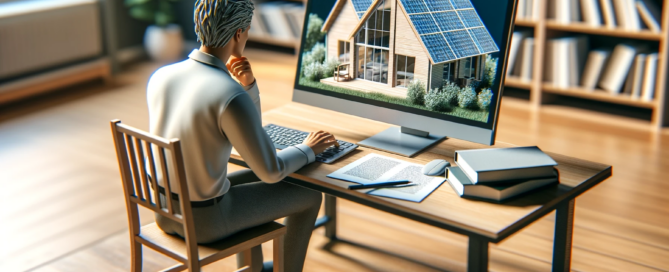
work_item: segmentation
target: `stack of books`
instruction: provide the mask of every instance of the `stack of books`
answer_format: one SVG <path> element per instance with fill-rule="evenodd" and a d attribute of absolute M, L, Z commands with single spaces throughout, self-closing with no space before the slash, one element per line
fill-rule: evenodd
<path fill-rule="evenodd" d="M 271 39 L 283 42 L 296 42 L 300 40 L 304 19 L 305 8 L 303 4 L 296 2 L 274 1 L 264 2 L 256 4 L 249 34 L 252 38 Z"/>
<path fill-rule="evenodd" d="M 556 22 L 566 24 L 581 22 L 594 27 L 604 26 L 608 28 L 619 28 L 632 31 L 638 31 L 644 29 L 659 33 L 661 31 L 659 21 L 661 18 L 661 9 L 651 0 L 552 0 L 549 2 L 548 17 Z"/>
<path fill-rule="evenodd" d="M 540 0 L 518 0 L 516 18 L 518 19 L 535 21 L 539 19 Z"/>
<path fill-rule="evenodd" d="M 559 175 L 555 167 L 557 163 L 550 157 L 544 153 L 536 146 L 524 147 L 455 151 L 455 161 L 458 166 L 454 166 L 447 169 L 446 178 L 455 191 L 462 197 L 499 202 L 545 186 L 559 183 Z"/>

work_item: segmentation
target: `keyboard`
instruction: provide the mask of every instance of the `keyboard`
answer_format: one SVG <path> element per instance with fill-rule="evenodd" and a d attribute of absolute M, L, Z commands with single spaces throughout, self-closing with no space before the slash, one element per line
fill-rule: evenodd
<path fill-rule="evenodd" d="M 301 144 L 308 135 L 309 133 L 272 124 L 264 126 L 264 128 L 274 144 L 275 148 L 279 149 L 283 149 L 294 145 Z M 339 148 L 334 146 L 330 147 L 323 152 L 316 155 L 316 161 L 326 163 L 331 163 L 342 157 L 355 149 L 359 146 L 345 141 L 337 140 L 340 146 Z"/>

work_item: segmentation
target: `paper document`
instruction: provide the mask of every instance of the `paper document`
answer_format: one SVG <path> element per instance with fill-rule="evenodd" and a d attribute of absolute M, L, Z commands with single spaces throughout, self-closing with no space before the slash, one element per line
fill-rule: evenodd
<path fill-rule="evenodd" d="M 375 189 L 367 192 L 367 194 L 411 201 L 416 202 L 420 202 L 430 194 L 446 180 L 445 177 L 437 177 L 422 175 L 422 169 L 423 165 L 408 162 L 376 154 L 370 154 L 328 175 L 327 177 L 363 184 L 369 184 L 387 181 L 408 180 L 419 185 L 399 188 L 389 188 Z"/>

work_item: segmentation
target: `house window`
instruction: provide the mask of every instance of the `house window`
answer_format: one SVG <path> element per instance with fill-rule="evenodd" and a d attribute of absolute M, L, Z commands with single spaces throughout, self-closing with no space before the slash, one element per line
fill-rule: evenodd
<path fill-rule="evenodd" d="M 388 83 L 388 77 L 389 50 L 390 28 L 390 1 L 382 0 L 377 8 L 370 16 L 356 36 L 356 44 L 358 57 L 357 74 L 357 78 L 382 83 Z"/>
<path fill-rule="evenodd" d="M 458 78 L 474 79 L 478 79 L 477 74 L 480 59 L 477 55 L 476 57 L 466 58 L 462 60 L 460 60 L 460 72 L 458 76 Z"/>
<path fill-rule="evenodd" d="M 396 55 L 395 76 L 396 74 L 396 87 L 407 87 L 410 81 L 414 79 L 415 57 L 411 57 L 400 55 Z"/>
<path fill-rule="evenodd" d="M 350 55 L 350 43 L 346 41 L 339 40 L 338 43 L 338 59 L 340 63 L 347 63 L 351 60 Z"/>
<path fill-rule="evenodd" d="M 456 78 L 455 79 L 456 71 L 456 62 L 450 62 L 444 64 L 443 76 L 443 80 L 445 81 L 454 82 Z"/>

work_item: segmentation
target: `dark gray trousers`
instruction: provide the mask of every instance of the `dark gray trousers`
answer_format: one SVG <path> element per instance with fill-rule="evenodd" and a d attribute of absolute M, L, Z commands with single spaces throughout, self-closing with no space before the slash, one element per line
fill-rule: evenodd
<path fill-rule="evenodd" d="M 285 217 L 284 223 L 287 227 L 284 246 L 285 266 L 285 271 L 290 272 L 302 271 L 308 245 L 321 204 L 322 198 L 322 193 L 281 181 L 274 184 L 263 183 L 249 168 L 229 174 L 228 178 L 231 183 L 231 188 L 218 203 L 212 206 L 192 209 L 196 234 L 198 243 L 210 243 L 224 238 L 243 230 Z M 166 233 L 184 236 L 182 225 L 156 213 L 156 224 Z M 259 271 L 263 260 L 261 248 L 259 246 L 252 249 L 252 265 Z M 244 258 L 238 254 L 238 263 Z"/>

